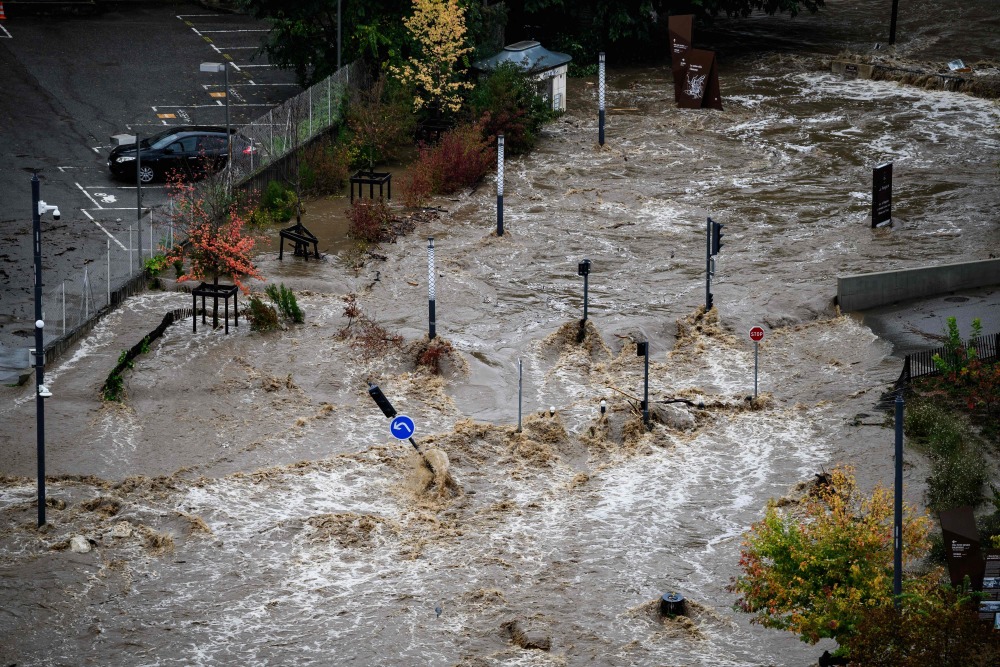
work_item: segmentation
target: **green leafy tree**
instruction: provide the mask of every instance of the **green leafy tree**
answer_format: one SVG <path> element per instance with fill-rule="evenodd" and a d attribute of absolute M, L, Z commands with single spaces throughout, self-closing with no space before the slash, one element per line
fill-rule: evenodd
<path fill-rule="evenodd" d="M 415 122 L 408 97 L 408 91 L 392 80 L 381 76 L 369 87 L 352 91 L 352 98 L 347 110 L 347 122 L 352 134 L 351 142 L 358 163 L 371 171 L 377 163 L 395 157 L 399 149 L 412 143 L 411 137 Z"/>
<path fill-rule="evenodd" d="M 828 483 L 818 484 L 792 511 L 779 509 L 773 502 L 768 506 L 764 519 L 754 524 L 744 536 L 740 560 L 741 574 L 730 584 L 730 590 L 740 594 L 736 608 L 753 615 L 752 623 L 796 633 L 803 642 L 814 643 L 823 638 L 832 638 L 842 643 L 857 632 L 865 608 L 892 605 L 893 557 L 892 523 L 893 517 L 893 498 L 889 490 L 878 486 L 869 498 L 860 495 L 851 468 L 843 467 L 831 471 Z M 930 523 L 925 516 L 917 516 L 914 508 L 906 508 L 903 527 L 904 560 L 912 560 L 927 553 Z M 923 579 L 909 579 L 906 589 L 928 586 Z"/>
<path fill-rule="evenodd" d="M 528 152 L 534 147 L 538 132 L 544 123 L 554 117 L 549 103 L 537 92 L 536 83 L 517 64 L 507 62 L 501 65 L 480 80 L 470 99 L 470 107 L 475 117 L 481 119 L 484 135 L 491 138 L 501 133 L 505 135 L 505 150 L 512 155 Z"/>
<path fill-rule="evenodd" d="M 321 80 L 337 70 L 338 28 L 337 20 L 338 0 L 238 0 L 238 6 L 254 18 L 266 20 L 271 28 L 262 46 L 270 61 L 277 66 L 294 71 L 300 84 L 304 86 Z M 409 0 L 341 0 L 341 63 L 345 64 L 361 56 L 377 67 L 393 49 L 398 50 L 405 39 L 405 33 L 400 21 L 410 5 Z"/>

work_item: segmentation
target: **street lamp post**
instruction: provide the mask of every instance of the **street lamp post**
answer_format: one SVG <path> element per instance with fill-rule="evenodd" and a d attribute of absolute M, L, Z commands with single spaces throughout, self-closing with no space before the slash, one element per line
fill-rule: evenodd
<path fill-rule="evenodd" d="M 40 199 L 40 182 L 36 172 L 31 179 L 32 196 L 33 242 L 35 278 L 34 293 L 35 335 L 35 346 L 34 350 L 36 378 L 36 413 L 38 496 L 38 527 L 46 524 L 45 505 L 44 408 L 44 399 L 52 395 L 44 384 L 44 350 L 42 309 L 41 220 L 41 214 L 51 211 L 55 220 L 60 218 L 58 207 L 49 205 Z"/>
<path fill-rule="evenodd" d="M 227 168 L 231 169 L 232 157 L 232 142 L 230 120 L 229 97 L 229 69 L 227 63 L 205 62 L 200 63 L 200 71 L 214 73 L 224 72 L 225 98 L 225 118 L 227 138 Z"/>

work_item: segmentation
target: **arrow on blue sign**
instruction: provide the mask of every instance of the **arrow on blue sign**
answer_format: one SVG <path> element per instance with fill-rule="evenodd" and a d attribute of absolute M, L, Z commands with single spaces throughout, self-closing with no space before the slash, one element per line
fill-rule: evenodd
<path fill-rule="evenodd" d="M 412 419 L 404 415 L 398 415 L 391 421 L 390 428 L 391 435 L 400 440 L 405 440 L 411 437 L 414 432 L 414 423 Z"/>

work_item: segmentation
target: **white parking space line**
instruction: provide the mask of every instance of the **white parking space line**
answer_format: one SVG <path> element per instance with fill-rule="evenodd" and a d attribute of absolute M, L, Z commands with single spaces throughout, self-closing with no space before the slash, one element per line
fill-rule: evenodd
<path fill-rule="evenodd" d="M 229 30 L 203 30 L 201 34 L 210 33 L 241 33 L 264 32 L 269 32 L 269 29 L 233 29 Z"/>
<path fill-rule="evenodd" d="M 123 250 L 127 250 L 126 246 L 123 244 L 113 235 L 99 222 L 91 216 L 89 212 L 85 209 L 80 209 L 85 215 L 113 241 Z"/>
<path fill-rule="evenodd" d="M 2 31 L 3 35 L 0 35 L 0 38 L 11 38 L 12 40 L 12 35 L 5 29 L 1 23 L 0 26 L 0 31 Z"/>
<path fill-rule="evenodd" d="M 87 192 L 87 191 L 80 183 L 74 183 L 83 193 L 94 205 L 98 209 L 104 208 Z"/>

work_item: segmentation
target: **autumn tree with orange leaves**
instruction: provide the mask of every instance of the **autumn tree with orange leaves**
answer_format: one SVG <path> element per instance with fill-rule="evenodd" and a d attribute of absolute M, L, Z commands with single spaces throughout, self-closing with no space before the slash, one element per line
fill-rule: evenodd
<path fill-rule="evenodd" d="M 460 65 L 473 49 L 466 42 L 465 9 L 455 0 L 413 0 L 413 14 L 402 21 L 414 40 L 417 53 L 409 58 L 400 66 L 390 66 L 390 71 L 402 84 L 415 86 L 414 111 L 425 109 L 435 112 L 458 112 L 462 105 L 462 91 L 473 88 L 473 84 L 461 79 Z"/>
<path fill-rule="evenodd" d="M 245 280 L 249 278 L 264 280 L 252 261 L 252 252 L 258 240 L 255 235 L 247 231 L 247 213 L 230 191 L 222 176 L 210 176 L 198 185 L 173 178 L 169 183 L 170 196 L 173 203 L 173 222 L 186 241 L 167 252 L 168 263 L 183 262 L 184 269 L 177 281 L 182 282 L 193 280 L 209 281 L 218 288 L 220 277 L 227 276 L 245 294 L 250 292 Z M 216 299 L 213 310 L 213 326 L 218 328 L 218 304 Z"/>
<path fill-rule="evenodd" d="M 801 501 L 779 508 L 775 502 L 770 503 L 762 520 L 754 524 L 744 536 L 740 560 L 741 574 L 733 580 L 730 589 L 740 595 L 736 608 L 753 615 L 752 622 L 768 627 L 793 632 L 804 642 L 814 643 L 823 638 L 833 638 L 843 645 L 856 634 L 868 610 L 893 605 L 893 499 L 891 490 L 878 486 L 870 496 L 861 495 L 850 467 L 835 468 L 822 483 L 817 483 Z M 903 557 L 910 563 L 928 553 L 930 521 L 910 506 L 903 513 Z M 922 598 L 937 588 L 940 572 L 929 572 L 922 577 L 904 577 L 904 593 Z"/>

